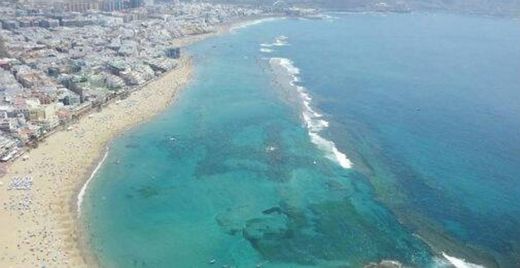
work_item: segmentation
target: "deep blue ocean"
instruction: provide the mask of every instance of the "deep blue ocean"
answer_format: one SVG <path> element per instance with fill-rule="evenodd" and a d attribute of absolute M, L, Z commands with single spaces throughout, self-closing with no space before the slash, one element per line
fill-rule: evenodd
<path fill-rule="evenodd" d="M 446 14 L 368 14 L 332 14 L 325 20 L 282 19 L 272 20 L 236 29 L 232 33 L 203 41 L 188 49 L 195 63 L 194 79 L 169 109 L 151 121 L 129 131 L 112 142 L 108 156 L 88 189 L 81 218 L 86 224 L 86 240 L 103 267 L 362 267 L 371 262 L 394 260 L 412 267 L 477 267 L 520 267 L 520 20 Z"/>

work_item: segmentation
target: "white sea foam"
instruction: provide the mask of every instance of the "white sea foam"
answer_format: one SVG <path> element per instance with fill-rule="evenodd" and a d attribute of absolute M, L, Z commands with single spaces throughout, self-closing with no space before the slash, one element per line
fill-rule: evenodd
<path fill-rule="evenodd" d="M 242 29 L 252 26 L 260 24 L 266 22 L 273 21 L 281 19 L 283 19 L 283 17 L 279 17 L 275 18 L 276 17 L 270 17 L 272 18 L 267 18 L 259 19 L 251 21 L 247 21 L 242 23 L 240 23 L 230 28 L 229 30 L 232 32 Z"/>
<path fill-rule="evenodd" d="M 450 256 L 443 252 L 442 253 L 443 257 L 447 260 L 448 260 L 450 264 L 456 268 L 485 268 L 484 266 L 467 262 L 463 259 L 455 258 L 457 257 Z"/>
<path fill-rule="evenodd" d="M 274 51 L 272 49 L 266 48 L 260 48 L 260 51 L 263 53 L 271 53 Z"/>
<path fill-rule="evenodd" d="M 89 178 L 82 187 L 78 195 L 77 200 L 77 217 L 79 218 L 81 215 L 81 208 L 85 194 L 89 184 L 94 177 L 95 175 L 106 159 L 108 155 L 109 151 L 108 147 L 102 159 L 101 160 L 97 165 L 91 174 Z"/>
<path fill-rule="evenodd" d="M 339 19 L 339 17 L 335 16 L 328 15 L 324 15 L 323 18 L 324 19 L 328 21 L 333 21 Z"/>
<path fill-rule="evenodd" d="M 276 37 L 274 41 L 275 42 L 269 43 L 264 43 L 260 44 L 260 46 L 265 48 L 276 47 L 280 47 L 289 45 L 288 41 L 288 37 L 283 35 L 279 35 L 281 36 Z"/>
<path fill-rule="evenodd" d="M 325 129 L 329 126 L 329 122 L 324 119 L 323 115 L 313 109 L 311 104 L 312 102 L 312 98 L 305 88 L 298 85 L 300 70 L 294 65 L 292 61 L 286 58 L 278 58 L 274 57 L 270 59 L 270 63 L 278 65 L 284 68 L 291 77 L 290 85 L 296 88 L 297 92 L 302 104 L 302 119 L 308 131 L 308 134 L 312 143 L 313 143 L 321 150 L 325 153 L 325 157 L 337 163 L 342 167 L 347 169 L 352 167 L 352 163 L 345 154 L 338 150 L 334 142 L 326 139 L 319 135 L 321 131 Z"/>
<path fill-rule="evenodd" d="M 286 69 L 288 73 L 292 76 L 293 80 L 292 82 L 291 80 L 291 85 L 294 85 L 294 82 L 296 82 L 300 79 L 296 76 L 300 74 L 300 72 L 299 68 L 295 67 L 292 61 L 286 58 L 272 58 L 271 60 L 276 63 L 280 65 Z"/>

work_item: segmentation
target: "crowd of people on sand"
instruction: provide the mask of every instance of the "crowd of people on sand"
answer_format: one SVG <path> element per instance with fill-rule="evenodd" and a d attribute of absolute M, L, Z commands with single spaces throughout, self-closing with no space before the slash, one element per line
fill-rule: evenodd
<path fill-rule="evenodd" d="M 28 267 L 46 267 L 63 266 L 66 254 L 61 248 L 63 236 L 59 234 L 64 229 L 59 219 L 50 216 L 53 204 L 49 204 L 50 197 L 49 193 L 53 196 L 58 196 L 66 191 L 67 185 L 63 179 L 63 175 L 71 171 L 67 164 L 58 169 L 55 157 L 42 157 L 32 168 L 24 170 L 28 176 L 16 176 L 12 178 L 5 188 L 5 190 L 10 191 L 9 197 L 3 205 L 3 209 L 20 219 L 29 224 L 23 228 L 17 228 L 13 230 L 19 238 L 16 244 L 5 246 L 4 250 L 0 250 L 0 263 L 7 261 L 16 261 L 16 263 L 22 263 Z M 33 177 L 37 180 L 53 179 L 53 183 L 39 185 L 48 187 L 50 191 L 44 191 L 34 184 Z M 20 254 L 13 255 L 8 253 L 13 251 L 8 248 L 10 247 Z"/>
<path fill-rule="evenodd" d="M 13 212 L 19 212 L 21 216 L 25 212 L 29 210 L 30 210 L 32 202 L 32 198 L 30 194 L 24 194 L 20 196 L 18 197 L 20 198 L 10 198 L 8 202 L 6 202 L 3 204 L 4 209 Z"/>
<path fill-rule="evenodd" d="M 28 176 L 23 176 L 25 177 L 16 177 L 12 178 L 7 188 L 7 190 L 31 190 L 33 183 L 32 177 Z"/>
<path fill-rule="evenodd" d="M 75 223 L 76 215 L 70 212 L 75 210 L 70 198 L 78 191 L 78 183 L 83 183 L 77 178 L 83 176 L 91 161 L 96 161 L 90 156 L 97 155 L 98 148 L 105 148 L 104 143 L 120 131 L 161 110 L 161 105 L 148 106 L 151 98 L 155 103 L 161 103 L 158 99 L 167 99 L 172 92 L 165 89 L 172 84 L 170 79 L 156 81 L 148 92 L 138 90 L 135 97 L 126 99 L 116 106 L 110 106 L 105 113 L 95 113 L 81 124 L 77 124 L 64 134 L 57 133 L 59 142 L 44 141 L 37 152 L 30 153 L 31 157 L 20 166 L 11 172 L 12 180 L 0 182 L 0 190 L 5 191 L 7 198 L 3 200 L 3 210 L 17 219 L 14 224 L 20 224 L 12 231 L 15 235 L 17 241 L 0 246 L 0 263 L 12 263 L 29 267 L 69 267 L 75 264 L 77 259 L 81 257 L 78 249 Z M 179 87 L 179 82 L 175 81 L 174 87 Z"/>

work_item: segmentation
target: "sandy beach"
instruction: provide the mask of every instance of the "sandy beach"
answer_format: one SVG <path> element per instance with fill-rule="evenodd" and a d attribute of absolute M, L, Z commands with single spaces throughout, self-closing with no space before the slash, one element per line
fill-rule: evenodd
<path fill-rule="evenodd" d="M 177 68 L 152 81 L 123 100 L 110 104 L 99 111 L 83 117 L 68 130 L 61 130 L 47 138 L 36 148 L 25 153 L 24 159 L 20 158 L 7 165 L 7 173 L 0 178 L 0 244 L 0 267 L 88 267 L 95 266 L 95 262 L 87 261 L 88 253 L 82 248 L 81 223 L 78 217 L 78 195 L 82 196 L 86 188 L 84 186 L 106 154 L 108 143 L 119 134 L 151 118 L 163 110 L 174 101 L 177 94 L 189 81 L 192 73 L 192 61 L 187 55 L 182 57 Z M 181 38 L 171 41 L 176 46 L 187 46 L 212 36 L 227 32 L 258 18 L 250 18 L 219 26 L 214 32 Z M 13 177 L 32 177 L 32 187 L 28 190 L 9 190 L 8 185 Z"/>
<path fill-rule="evenodd" d="M 3 207 L 0 211 L 0 243 L 2 247 L 0 255 L 0 267 L 73 267 L 87 266 L 78 248 L 77 207 L 76 197 L 85 181 L 106 150 L 107 143 L 120 133 L 152 117 L 165 108 L 174 100 L 177 93 L 189 80 L 192 69 L 191 60 L 184 56 L 176 69 L 158 78 L 118 103 L 112 103 L 99 112 L 84 117 L 69 130 L 60 131 L 50 136 L 36 148 L 26 153 L 28 160 L 19 159 L 9 166 L 6 175 L 1 178 L 0 201 Z M 32 176 L 33 184 L 30 190 L 7 190 L 10 178 Z"/>

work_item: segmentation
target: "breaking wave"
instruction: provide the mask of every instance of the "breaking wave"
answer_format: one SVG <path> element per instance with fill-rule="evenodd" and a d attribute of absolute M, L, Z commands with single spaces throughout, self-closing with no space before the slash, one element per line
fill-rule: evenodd
<path fill-rule="evenodd" d="M 232 32 L 252 26 L 267 22 L 276 20 L 283 19 L 283 17 L 268 17 L 270 18 L 265 18 L 249 21 L 243 22 L 233 26 L 229 28 L 229 31 Z"/>
<path fill-rule="evenodd" d="M 324 119 L 323 115 L 313 109 L 311 104 L 312 98 L 304 87 L 298 85 L 300 70 L 294 65 L 292 61 L 286 58 L 278 58 L 274 57 L 270 59 L 270 64 L 279 66 L 285 69 L 291 77 L 290 85 L 296 89 L 302 104 L 302 113 L 301 115 L 307 129 L 311 142 L 315 144 L 318 148 L 324 152 L 327 158 L 337 163 L 342 167 L 347 169 L 352 167 L 352 163 L 345 154 L 338 150 L 334 142 L 326 139 L 320 135 L 320 132 L 329 126 L 329 122 Z"/>
<path fill-rule="evenodd" d="M 260 48 L 260 52 L 265 53 L 271 53 L 274 51 L 272 49 L 268 48 L 262 48 L 264 47 Z"/>
<path fill-rule="evenodd" d="M 289 45 L 288 40 L 287 42 L 288 38 L 289 37 L 282 35 L 275 38 L 274 42 L 270 43 L 264 43 L 260 44 L 260 46 L 265 48 L 274 47 L 280 47 Z"/>
<path fill-rule="evenodd" d="M 485 268 L 484 266 L 467 262 L 463 259 L 455 258 L 457 257 L 450 256 L 443 252 L 442 251 L 442 255 L 449 263 L 450 264 L 456 268 Z"/>
<path fill-rule="evenodd" d="M 84 198 L 85 194 L 89 184 L 106 159 L 108 155 L 109 151 L 108 146 L 102 159 L 101 160 L 97 165 L 86 182 L 85 183 L 80 190 L 77 197 L 77 217 L 79 218 L 81 215 L 81 208 Z"/>

